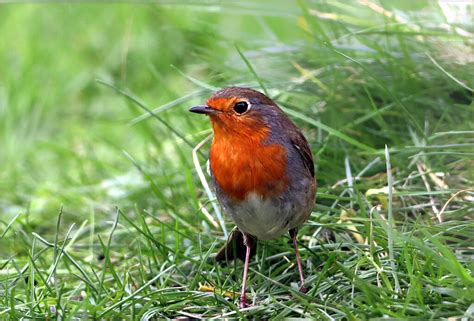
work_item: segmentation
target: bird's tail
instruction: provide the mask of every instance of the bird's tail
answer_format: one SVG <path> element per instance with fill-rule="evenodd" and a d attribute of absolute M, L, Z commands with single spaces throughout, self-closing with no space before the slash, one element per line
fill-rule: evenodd
<path fill-rule="evenodd" d="M 231 261 L 237 258 L 245 262 L 246 249 L 246 245 L 244 243 L 244 237 L 242 232 L 236 226 L 231 232 L 226 243 L 224 245 L 218 252 L 215 258 L 216 262 L 224 262 Z M 257 240 L 252 236 L 247 234 L 247 241 L 250 246 L 250 259 L 256 254 L 257 244 Z"/>

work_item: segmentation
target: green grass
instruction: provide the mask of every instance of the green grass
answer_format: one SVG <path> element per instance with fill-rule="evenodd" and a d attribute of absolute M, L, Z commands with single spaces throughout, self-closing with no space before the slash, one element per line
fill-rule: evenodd
<path fill-rule="evenodd" d="M 207 3 L 169 1 L 165 4 L 0 4 L 0 319 L 81 319 L 244 318 L 377 319 L 381 318 L 420 319 L 474 318 L 474 180 L 473 25 L 447 22 L 440 7 L 433 1 L 381 1 L 377 2 L 317 1 L 212 2 Z M 311 219 L 300 229 L 300 245 L 309 293 L 299 294 L 293 249 L 287 236 L 259 244 L 257 256 L 251 261 L 248 294 L 253 306 L 239 311 L 237 297 L 241 283 L 242 262 L 216 266 L 211 257 L 226 239 L 215 210 L 220 210 L 201 185 L 192 157 L 193 147 L 211 133 L 208 120 L 186 112 L 190 106 L 204 102 L 214 89 L 239 84 L 267 91 L 304 131 L 314 152 L 319 189 Z M 207 144 L 196 155 L 206 177 Z M 233 227 L 226 218 L 226 231 Z"/>

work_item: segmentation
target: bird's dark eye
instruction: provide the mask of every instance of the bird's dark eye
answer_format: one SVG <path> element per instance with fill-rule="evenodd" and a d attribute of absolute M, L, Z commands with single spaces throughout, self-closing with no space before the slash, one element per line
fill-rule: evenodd
<path fill-rule="evenodd" d="M 233 108 L 234 110 L 237 114 L 242 114 L 246 112 L 249 108 L 249 107 L 248 103 L 244 101 L 241 101 L 236 103 L 235 104 Z"/>

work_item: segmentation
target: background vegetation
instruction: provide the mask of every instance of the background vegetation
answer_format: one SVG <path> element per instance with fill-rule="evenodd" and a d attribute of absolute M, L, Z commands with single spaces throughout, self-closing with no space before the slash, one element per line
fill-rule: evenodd
<path fill-rule="evenodd" d="M 0 14 L 0 319 L 30 319 L 137 318 L 213 317 L 353 319 L 380 318 L 474 318 L 473 125 L 473 6 L 460 1 L 307 1 L 274 1 L 246 2 L 210 0 L 203 3 L 188 1 L 147 1 L 137 4 L 58 3 L 54 4 L 1 4 Z M 211 255 L 226 239 L 210 201 L 200 183 L 192 159 L 192 148 L 211 132 L 208 120 L 186 112 L 191 105 L 204 102 L 214 89 L 236 84 L 265 89 L 286 110 L 308 136 L 315 156 L 319 189 L 314 212 L 301 231 L 302 254 L 310 291 L 304 295 L 297 292 L 294 255 L 288 237 L 260 243 L 258 254 L 251 264 L 249 295 L 254 305 L 240 312 L 234 292 L 240 290 L 242 263 L 214 266 Z M 198 157 L 204 170 L 208 144 Z M 233 226 L 227 219 L 227 231 Z"/>

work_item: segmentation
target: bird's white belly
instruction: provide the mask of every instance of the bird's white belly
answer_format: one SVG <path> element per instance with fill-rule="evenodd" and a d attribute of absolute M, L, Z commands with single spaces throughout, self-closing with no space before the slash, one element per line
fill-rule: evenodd
<path fill-rule="evenodd" d="M 264 199 L 255 193 L 250 193 L 245 200 L 231 205 L 228 211 L 234 221 L 240 230 L 247 233 L 255 236 L 260 239 L 265 240 L 275 238 L 285 233 L 294 225 L 295 221 L 304 221 L 306 217 L 299 217 L 305 215 L 300 211 L 293 211 L 295 206 L 276 197 Z"/>

